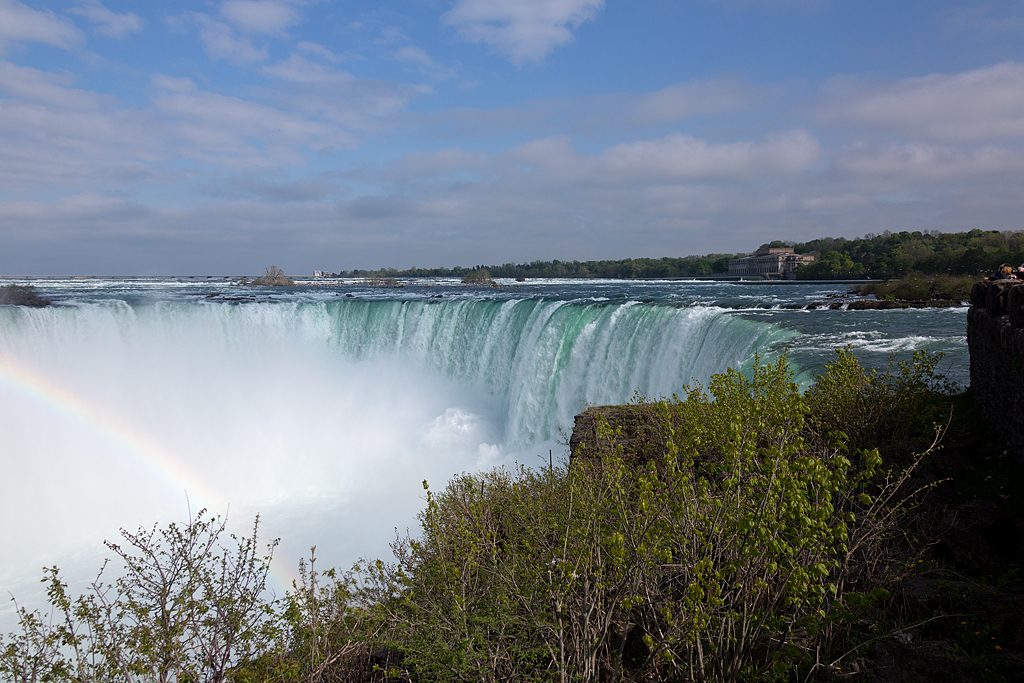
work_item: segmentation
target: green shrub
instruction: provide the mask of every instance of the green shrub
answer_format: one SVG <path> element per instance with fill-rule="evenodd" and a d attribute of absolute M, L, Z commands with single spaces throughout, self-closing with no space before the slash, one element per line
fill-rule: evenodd
<path fill-rule="evenodd" d="M 943 357 L 941 353 L 930 355 L 923 351 L 916 351 L 910 360 L 898 362 L 891 359 L 883 371 L 864 369 L 849 348 L 836 349 L 836 359 L 826 365 L 826 372 L 806 391 L 806 402 L 810 412 L 809 427 L 814 439 L 821 444 L 835 438 L 843 440 L 851 453 L 866 449 L 878 449 L 888 466 L 906 465 L 918 453 L 928 448 L 935 438 L 937 425 L 945 425 L 950 418 L 951 396 L 958 388 L 936 372 L 936 367 Z"/>
<path fill-rule="evenodd" d="M 462 279 L 462 282 L 466 284 L 495 284 L 488 268 L 474 268 L 473 270 L 465 274 Z"/>
<path fill-rule="evenodd" d="M 969 300 L 971 290 L 977 279 L 969 276 L 955 276 L 942 274 L 932 275 L 925 275 L 919 272 L 913 272 L 901 279 L 889 281 L 868 283 L 860 287 L 858 291 L 863 295 L 873 294 L 879 299 L 894 299 L 906 301 L 924 301 L 931 300 L 964 301 Z"/>
<path fill-rule="evenodd" d="M 104 581 L 103 570 L 83 595 L 71 597 L 55 566 L 44 571 L 50 609 L 49 614 L 18 608 L 19 630 L 0 640 L 0 677 L 13 681 L 221 681 L 240 662 L 267 648 L 273 633 L 272 610 L 263 593 L 274 542 L 263 555 L 257 547 L 256 524 L 251 537 L 230 536 L 230 543 L 222 543 L 225 520 L 206 516 L 203 509 L 187 525 L 122 532 L 122 544 L 105 543 L 120 560 L 121 576 L 112 583 Z"/>

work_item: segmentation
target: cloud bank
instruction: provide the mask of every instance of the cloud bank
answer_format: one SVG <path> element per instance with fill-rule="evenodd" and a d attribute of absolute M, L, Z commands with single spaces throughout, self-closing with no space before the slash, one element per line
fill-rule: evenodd
<path fill-rule="evenodd" d="M 318 31 L 328 5 L 278 0 L 224 0 L 194 12 L 167 16 L 111 10 L 99 0 L 79 0 L 60 12 L 11 0 L 0 0 L 0 273 L 197 273 L 258 272 L 271 261 L 291 271 L 463 264 L 544 258 L 610 258 L 748 250 L 767 240 L 906 230 L 1022 229 L 1020 180 L 1024 167 L 1024 62 L 1004 59 L 969 68 L 923 71 L 909 77 L 830 76 L 811 82 L 756 80 L 738 73 L 680 75 L 617 90 L 544 84 L 545 56 L 570 49 L 580 27 L 590 21 L 595 28 L 612 9 L 598 0 L 531 0 L 513 5 L 486 0 L 455 0 L 446 13 L 436 9 L 430 27 L 449 42 L 429 42 L 422 27 L 376 9 Z M 190 50 L 157 59 L 139 50 L 163 37 Z M 489 49 L 500 57 L 473 71 L 463 59 Z M 489 83 L 486 70 L 505 70 Z"/>

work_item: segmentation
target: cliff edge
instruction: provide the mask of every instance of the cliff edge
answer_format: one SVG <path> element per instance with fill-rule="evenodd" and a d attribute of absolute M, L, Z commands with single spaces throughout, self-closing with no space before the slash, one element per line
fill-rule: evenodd
<path fill-rule="evenodd" d="M 996 437 L 1004 443 L 1008 452 L 1018 456 L 1024 455 L 1024 280 L 997 280 L 976 283 L 971 293 L 971 307 L 968 313 L 967 334 L 970 356 L 970 377 L 976 403 L 988 426 Z"/>

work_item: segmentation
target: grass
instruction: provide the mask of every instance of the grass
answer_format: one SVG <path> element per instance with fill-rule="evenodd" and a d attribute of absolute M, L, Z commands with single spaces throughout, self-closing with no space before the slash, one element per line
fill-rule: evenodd
<path fill-rule="evenodd" d="M 857 293 L 861 295 L 873 294 L 879 299 L 887 299 L 905 301 L 926 301 L 931 300 L 964 301 L 969 299 L 971 290 L 977 279 L 970 276 L 955 276 L 942 274 L 930 275 L 915 272 L 909 274 L 902 279 L 868 283 L 860 287 Z"/>

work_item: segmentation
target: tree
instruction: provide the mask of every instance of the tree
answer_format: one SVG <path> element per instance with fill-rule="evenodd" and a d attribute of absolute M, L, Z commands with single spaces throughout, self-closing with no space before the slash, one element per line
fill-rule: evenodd
<path fill-rule="evenodd" d="M 493 279 L 489 270 L 483 267 L 477 267 L 468 273 L 463 277 L 462 282 L 466 284 L 493 284 Z"/>
<path fill-rule="evenodd" d="M 56 567 L 46 570 L 45 579 L 50 610 L 49 616 L 19 608 L 20 635 L 6 644 L 0 638 L 0 672 L 20 681 L 73 680 L 77 681 L 114 680 L 193 681 L 197 683 L 220 683 L 237 662 L 257 656 L 273 640 L 272 604 L 264 599 L 265 582 L 276 540 L 261 553 L 257 543 L 258 517 L 250 537 L 229 536 L 230 542 L 224 543 L 226 519 L 206 515 L 204 508 L 183 527 L 172 523 L 164 527 L 141 528 L 136 532 L 121 531 L 122 543 L 105 543 L 122 564 L 123 575 L 111 584 L 103 579 L 106 563 L 86 593 L 72 598 Z"/>
<path fill-rule="evenodd" d="M 863 270 L 862 266 L 854 263 L 847 253 L 836 251 L 828 251 L 819 259 L 812 263 L 798 266 L 796 273 L 799 279 L 837 279 L 860 274 Z"/>
<path fill-rule="evenodd" d="M 265 269 L 265 274 L 255 279 L 252 284 L 268 286 L 290 286 L 296 283 L 287 277 L 283 271 L 275 266 L 271 266 Z"/>

